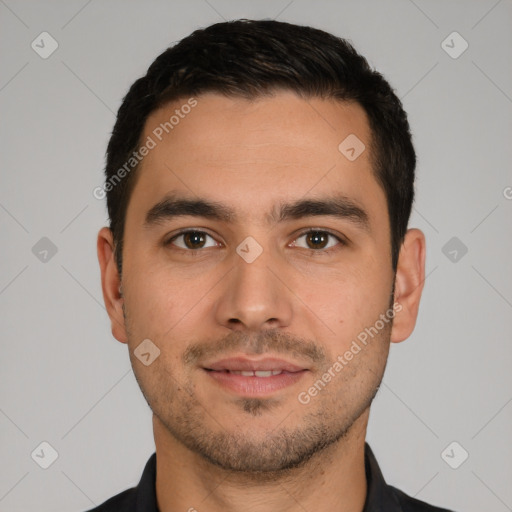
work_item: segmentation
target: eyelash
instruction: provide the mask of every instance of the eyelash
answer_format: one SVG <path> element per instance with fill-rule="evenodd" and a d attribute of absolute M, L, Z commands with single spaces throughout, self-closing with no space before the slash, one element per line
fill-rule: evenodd
<path fill-rule="evenodd" d="M 327 255 L 334 251 L 339 250 L 341 246 L 346 246 L 347 244 L 346 240 L 326 229 L 314 228 L 308 228 L 297 235 L 294 242 L 303 236 L 312 233 L 326 234 L 336 239 L 340 243 L 337 245 L 327 249 L 312 249 L 308 248 L 306 249 L 310 254 L 319 255 Z M 215 238 L 207 232 L 199 229 L 190 228 L 181 231 L 174 235 L 163 244 L 166 246 L 170 246 L 178 238 L 189 233 L 199 233 L 208 236 L 213 239 Z M 184 249 L 180 247 L 175 247 L 175 249 L 182 251 L 191 255 L 198 255 L 205 248 L 191 249 Z"/>

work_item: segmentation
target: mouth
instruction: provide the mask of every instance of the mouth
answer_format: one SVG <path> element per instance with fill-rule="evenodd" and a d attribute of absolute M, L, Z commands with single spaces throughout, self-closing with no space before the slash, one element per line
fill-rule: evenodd
<path fill-rule="evenodd" d="M 258 360 L 242 357 L 236 357 L 205 364 L 202 368 L 211 379 L 220 387 L 237 395 L 256 398 L 269 396 L 297 383 L 310 369 L 281 359 L 269 358 Z"/>
<path fill-rule="evenodd" d="M 246 377 L 262 377 L 264 378 L 282 374 L 285 370 L 276 369 L 274 370 L 257 370 L 253 371 L 233 370 L 222 370 L 228 373 L 234 375 L 240 375 Z M 210 370 L 213 371 L 215 370 Z"/>

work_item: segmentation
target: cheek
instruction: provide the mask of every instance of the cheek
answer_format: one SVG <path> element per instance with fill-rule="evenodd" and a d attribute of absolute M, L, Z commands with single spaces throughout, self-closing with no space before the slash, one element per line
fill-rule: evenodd
<path fill-rule="evenodd" d="M 137 271 L 127 275 L 132 276 L 126 280 L 125 292 L 126 308 L 132 326 L 135 330 L 135 334 L 151 338 L 160 336 L 171 328 L 177 321 L 180 314 L 184 314 L 180 309 L 180 301 L 176 298 L 181 295 L 181 291 L 173 289 L 172 285 L 153 272 L 147 272 Z"/>
<path fill-rule="evenodd" d="M 303 281 L 297 294 L 302 300 L 305 305 L 305 314 L 313 319 L 318 328 L 316 335 L 323 339 L 326 344 L 330 345 L 329 350 L 332 355 L 343 353 L 364 329 L 374 325 L 379 316 L 388 310 L 391 290 L 391 283 L 382 269 L 369 262 L 368 264 L 350 268 L 345 267 L 343 271 L 337 271 L 330 274 L 329 279 L 320 279 L 312 282 L 308 280 Z M 323 337 L 319 332 L 324 332 Z"/>
<path fill-rule="evenodd" d="M 206 319 L 211 312 L 213 305 L 214 295 L 206 293 L 213 287 L 215 281 L 211 282 L 206 277 L 194 279 L 183 279 L 176 277 L 176 273 L 169 269 L 157 269 L 154 265 L 151 271 L 132 271 L 132 276 L 127 282 L 127 291 L 126 295 L 130 324 L 134 338 L 146 338 L 153 339 L 167 352 L 174 354 L 183 350 L 186 341 L 201 338 L 206 324 Z"/>

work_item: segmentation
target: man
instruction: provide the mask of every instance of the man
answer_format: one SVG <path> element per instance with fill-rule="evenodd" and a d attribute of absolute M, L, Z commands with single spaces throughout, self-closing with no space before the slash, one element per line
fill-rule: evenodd
<path fill-rule="evenodd" d="M 139 485 L 105 502 L 95 511 L 313 511 L 440 511 L 386 484 L 365 438 L 370 405 L 381 383 L 391 342 L 406 340 L 414 328 L 424 279 L 425 240 L 421 231 L 407 228 L 413 197 L 415 156 L 405 112 L 388 83 L 347 42 L 319 30 L 279 22 L 242 20 L 217 24 L 195 32 L 160 55 L 124 98 L 108 148 L 105 188 L 111 227 L 99 231 L 98 247 L 103 293 L 115 339 L 128 345 L 133 371 L 152 412 L 156 452 L 148 461 Z"/>

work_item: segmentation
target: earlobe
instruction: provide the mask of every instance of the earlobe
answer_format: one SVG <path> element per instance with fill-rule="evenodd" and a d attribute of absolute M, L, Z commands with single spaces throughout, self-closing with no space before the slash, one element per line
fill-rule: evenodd
<path fill-rule="evenodd" d="M 122 293 L 122 287 L 118 270 L 115 258 L 113 237 L 110 229 L 104 227 L 99 231 L 97 241 L 97 252 L 101 273 L 101 280 L 103 297 L 106 308 L 111 321 L 111 328 L 113 336 L 120 342 L 125 343 L 128 341 L 126 331 L 123 310 L 124 299 Z"/>
<path fill-rule="evenodd" d="M 413 331 L 418 313 L 421 295 L 425 277 L 425 238 L 423 233 L 417 229 L 410 229 L 407 232 L 400 250 L 395 281 L 395 291 L 394 302 L 398 311 L 395 316 L 391 336 L 391 341 L 395 343 L 401 342 L 408 338 Z"/>

